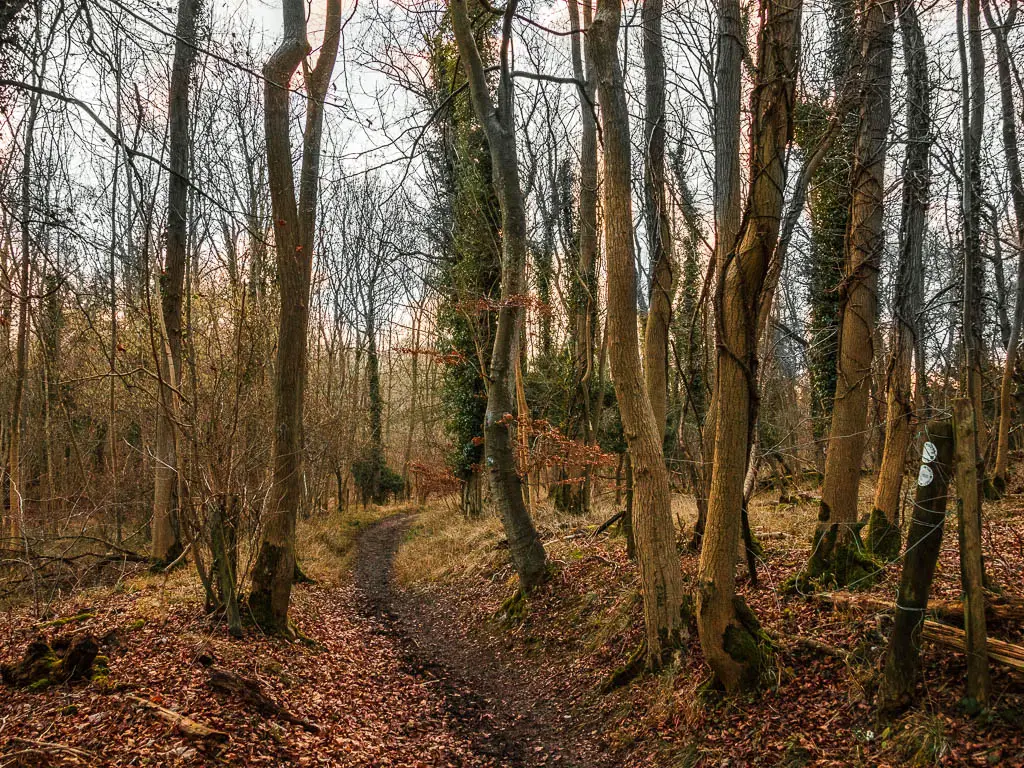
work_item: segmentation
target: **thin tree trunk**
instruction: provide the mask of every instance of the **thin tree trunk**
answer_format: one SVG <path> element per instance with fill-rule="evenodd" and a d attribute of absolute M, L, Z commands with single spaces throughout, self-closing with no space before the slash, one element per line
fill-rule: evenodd
<path fill-rule="evenodd" d="M 918 347 L 917 326 L 923 277 L 923 246 L 926 214 L 929 201 L 931 128 L 927 52 L 913 0 L 900 0 L 898 8 L 907 74 L 907 148 L 903 176 L 903 192 L 898 271 L 894 303 L 893 340 L 887 371 L 887 399 L 885 440 L 868 535 L 869 548 L 882 554 L 897 552 L 899 542 L 898 519 L 899 502 L 914 418 L 915 405 L 911 384 L 912 357 Z"/>
<path fill-rule="evenodd" d="M 182 352 L 182 299 L 186 260 L 190 159 L 190 78 L 196 55 L 196 20 L 200 0 L 180 0 L 175 35 L 175 49 L 169 93 L 168 132 L 168 159 L 170 171 L 168 182 L 168 204 L 164 269 L 159 279 L 164 342 L 159 362 L 161 381 L 157 414 L 151 556 L 158 563 L 169 563 L 176 560 L 181 551 L 178 515 L 178 461 L 175 431 L 180 406 L 178 394 L 181 378 Z"/>
<path fill-rule="evenodd" d="M 636 275 L 633 245 L 629 125 L 624 83 L 617 50 L 622 8 L 620 0 L 603 0 L 587 33 L 587 52 L 595 67 L 604 129 L 604 218 L 607 270 L 609 355 L 614 383 L 633 468 L 635 495 L 633 520 L 644 605 L 648 668 L 663 666 L 672 651 L 681 646 L 687 634 L 683 583 L 675 540 L 668 475 L 662 452 L 662 438 L 641 369 L 636 306 Z"/>
<path fill-rule="evenodd" d="M 872 0 L 865 10 L 861 69 L 860 123 L 854 149 L 854 165 L 851 177 L 852 193 L 847 242 L 839 362 L 818 527 L 814 539 L 815 543 L 805 576 L 815 579 L 823 577 L 840 585 L 862 576 L 856 551 L 860 544 L 856 532 L 858 493 L 867 428 L 868 400 L 874 355 L 878 276 L 884 245 L 883 208 L 884 189 L 884 167 L 890 118 L 891 63 L 895 10 L 888 0 Z"/>
<path fill-rule="evenodd" d="M 585 445 L 596 446 L 596 421 L 591 395 L 594 364 L 598 298 L 597 263 L 598 255 L 597 200 L 597 145 L 596 98 L 592 62 L 588 56 L 585 65 L 583 59 L 581 32 L 575 31 L 571 36 L 571 46 L 574 78 L 584 86 L 577 85 L 580 104 L 581 126 L 579 212 L 579 242 L 578 269 L 575 286 L 577 299 L 574 303 L 575 315 L 573 319 L 576 370 L 579 390 L 584 412 L 583 435 Z M 591 507 L 593 469 L 588 465 L 584 470 L 584 478 L 581 490 L 581 513 L 587 513 Z M 577 0 L 567 0 L 571 29 L 580 30 L 580 14 Z M 592 21 L 591 3 L 587 0 L 583 4 L 583 28 L 588 28 Z"/>
<path fill-rule="evenodd" d="M 757 411 L 757 309 L 779 233 L 786 179 L 786 152 L 792 136 L 794 96 L 800 38 L 801 5 L 769 0 L 762 4 L 758 34 L 757 79 L 751 97 L 750 145 L 752 149 L 749 196 L 741 238 L 719 265 L 716 291 L 717 341 L 716 401 L 719 413 L 730 417 L 717 419 L 708 510 L 698 571 L 697 622 L 702 648 L 716 679 L 729 690 L 755 686 L 762 673 L 763 657 L 756 618 L 735 593 L 735 565 L 742 522 L 743 491 Z M 728 87 L 740 88 L 738 79 Z M 719 98 L 725 96 L 719 83 Z"/>
<path fill-rule="evenodd" d="M 645 379 L 658 431 L 664 440 L 668 403 L 668 343 L 676 276 L 672 255 L 671 228 L 665 193 L 665 81 L 666 77 L 662 22 L 663 0 L 643 0 L 642 15 L 645 92 L 644 152 L 645 164 L 644 212 L 648 237 L 650 264 L 649 308 L 645 330 L 643 356 Z"/>
<path fill-rule="evenodd" d="M 11 431 L 8 452 L 9 487 L 9 517 L 6 535 L 13 540 L 20 538 L 24 521 L 24 490 L 21 460 L 21 445 L 23 433 L 23 404 L 27 373 L 29 346 L 29 305 L 31 298 L 31 222 L 32 156 L 35 139 L 35 128 L 39 110 L 39 95 L 33 95 L 29 102 L 29 112 L 26 122 L 21 184 L 21 257 L 19 265 L 18 327 L 15 358 L 14 389 L 11 412 Z"/>
<path fill-rule="evenodd" d="M 1010 181 L 1011 198 L 1015 217 L 1018 250 L 1015 307 L 1001 380 L 999 399 L 999 416 L 996 455 L 992 481 L 999 492 L 1005 491 L 1010 449 L 1009 433 L 1012 419 L 1013 376 L 1020 344 L 1021 327 L 1024 322 L 1024 187 L 1018 150 L 1011 67 L 1015 67 L 1008 44 L 1007 36 L 1017 17 L 1017 0 L 1011 0 L 1001 24 L 994 18 L 989 3 L 985 1 L 985 12 L 989 27 L 994 37 L 1001 98 L 1002 136 L 1005 160 Z"/>
<path fill-rule="evenodd" d="M 717 56 L 715 78 L 716 97 L 714 116 L 714 184 L 713 195 L 715 222 L 715 241 L 714 262 L 708 270 L 707 279 L 712 280 L 716 269 L 721 269 L 726 259 L 737 247 L 741 224 L 740 147 L 740 114 L 742 90 L 741 68 L 747 35 L 742 20 L 739 0 L 718 0 Z M 701 453 L 704 487 L 697 492 L 705 498 L 709 496 L 714 460 L 718 411 L 718 387 L 713 384 L 704 424 L 701 433 Z M 702 538 L 695 535 L 694 541 L 700 545 Z"/>
<path fill-rule="evenodd" d="M 253 573 L 249 607 L 255 621 L 267 632 L 290 634 L 288 614 L 291 587 L 295 572 L 295 525 L 302 495 L 301 436 L 311 273 L 316 216 L 324 100 L 336 60 L 340 38 L 341 0 L 327 0 L 324 40 L 315 67 L 306 73 L 307 96 L 298 201 L 292 169 L 289 124 L 289 83 L 311 49 L 306 36 L 305 5 L 301 0 L 283 0 L 284 38 L 263 69 L 267 155 L 281 302 L 274 388 L 275 400 L 273 455 L 273 485 Z"/>
<path fill-rule="evenodd" d="M 981 151 L 985 105 L 984 60 L 980 22 L 980 0 L 967 0 L 967 29 L 964 35 L 964 0 L 958 0 L 956 17 L 961 69 L 963 155 L 962 188 L 964 254 L 963 313 L 963 386 L 974 407 L 974 422 L 979 456 L 985 456 L 985 423 L 982 402 L 982 361 L 983 337 L 979 305 L 982 299 L 984 276 L 981 255 L 980 225 L 981 221 Z"/>
<path fill-rule="evenodd" d="M 449 5 L 454 32 L 466 75 L 474 111 L 486 134 L 491 155 L 495 188 L 502 214 L 502 301 L 499 311 L 490 366 L 485 421 L 485 460 L 494 500 L 501 516 L 522 591 L 528 592 L 546 577 L 546 555 L 523 498 L 522 482 L 517 470 L 510 422 L 505 416 L 515 411 L 514 384 L 515 365 L 518 358 L 523 310 L 520 302 L 526 290 L 525 273 L 527 246 L 526 207 L 519 178 L 513 103 L 513 88 L 509 59 L 512 25 L 518 2 L 513 0 L 508 3 L 503 14 L 499 82 L 495 101 L 491 98 L 485 69 L 477 46 L 465 0 L 451 0 Z"/>
<path fill-rule="evenodd" d="M 912 703 L 920 669 L 920 638 L 931 587 L 942 541 L 949 487 L 953 469 L 954 440 L 952 424 L 947 420 L 927 424 L 925 452 L 929 442 L 935 447 L 935 455 L 930 461 L 925 453 L 920 475 L 922 482 L 918 483 L 896 602 L 895 621 L 888 645 L 878 700 L 878 707 L 883 716 L 890 716 L 904 709 Z"/>
<path fill-rule="evenodd" d="M 958 521 L 961 579 L 963 594 L 967 660 L 968 664 L 967 696 L 982 706 L 989 705 L 990 683 L 987 653 L 987 638 L 984 595 L 982 555 L 980 499 L 978 477 L 977 439 L 974 433 L 974 405 L 969 398 L 959 398 L 953 402 L 955 439 L 957 491 L 960 497 L 958 508 Z"/>

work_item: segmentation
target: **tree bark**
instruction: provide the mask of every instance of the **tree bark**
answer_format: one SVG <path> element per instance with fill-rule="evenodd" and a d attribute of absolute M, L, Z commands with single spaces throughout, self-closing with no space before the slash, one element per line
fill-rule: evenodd
<path fill-rule="evenodd" d="M 509 62 L 511 27 L 518 1 L 510 0 L 503 13 L 499 82 L 495 101 L 489 91 L 486 74 L 470 21 L 466 0 L 450 0 L 449 5 L 455 37 L 466 75 L 474 111 L 486 134 L 491 155 L 495 188 L 502 214 L 502 292 L 490 366 L 485 425 L 485 465 L 489 475 L 493 498 L 501 516 L 522 591 L 530 591 L 546 577 L 546 555 L 523 498 L 523 483 L 516 469 L 511 417 L 515 410 L 514 385 L 515 364 L 518 359 L 523 310 L 521 303 L 526 290 L 525 273 L 527 246 L 526 208 L 519 177 L 513 103 L 513 87 Z"/>
<path fill-rule="evenodd" d="M 757 685 L 764 662 L 757 619 L 735 594 L 735 564 L 742 521 L 743 490 L 757 410 L 757 335 L 758 309 L 779 232 L 786 181 L 786 152 L 793 135 L 793 108 L 799 48 L 802 4 L 769 0 L 761 5 L 755 85 L 751 97 L 750 145 L 752 149 L 749 193 L 740 240 L 719 265 L 716 293 L 717 345 L 716 401 L 719 412 L 730 417 L 718 419 L 707 517 L 698 571 L 697 622 L 702 648 L 717 680 L 729 691 Z"/>
<path fill-rule="evenodd" d="M 920 672 L 920 639 L 931 586 L 941 546 L 954 453 L 953 427 L 949 421 L 928 423 L 926 431 L 927 440 L 935 446 L 936 452 L 933 462 L 923 461 L 917 489 L 896 602 L 895 622 L 889 641 L 878 699 L 878 709 L 883 716 L 892 716 L 912 704 L 916 685 Z"/>
<path fill-rule="evenodd" d="M 714 277 L 714 271 L 721 268 L 729 254 L 737 247 L 741 224 L 740 147 L 740 113 L 742 89 L 741 67 L 745 48 L 746 30 L 742 20 L 739 0 L 718 0 L 717 55 L 715 75 L 716 95 L 714 117 L 714 183 L 713 194 L 715 225 L 715 238 L 714 263 L 708 271 L 708 281 Z M 706 499 L 709 495 L 716 439 L 718 409 L 718 387 L 712 384 L 710 400 L 701 432 L 702 476 L 704 487 L 697 492 Z M 699 535 L 695 533 L 694 541 L 701 547 L 703 527 L 698 523 Z"/>
<path fill-rule="evenodd" d="M 24 521 L 24 491 L 21 450 L 24 426 L 22 417 L 29 358 L 29 314 L 31 298 L 32 261 L 31 222 L 32 187 L 32 159 L 35 141 L 35 133 L 40 107 L 40 95 L 34 94 L 30 96 L 25 126 L 24 152 L 22 160 L 20 212 L 21 256 L 17 267 L 19 275 L 18 316 L 18 329 L 16 340 L 14 386 L 11 410 L 10 435 L 8 449 L 8 478 L 9 504 L 6 530 L 0 530 L 0 538 L 6 536 L 13 541 L 21 538 Z M 34 69 L 33 74 L 36 80 L 41 80 L 41 75 Z"/>
<path fill-rule="evenodd" d="M 885 440 L 868 537 L 872 550 L 877 550 L 876 544 L 887 538 L 893 547 L 884 551 L 898 551 L 899 533 L 897 528 L 900 495 L 914 420 L 914 399 L 911 384 L 912 356 L 918 347 L 917 326 L 923 277 L 923 245 L 930 184 L 930 101 L 927 54 L 914 0 L 900 0 L 898 7 L 907 76 L 907 147 L 903 176 L 903 191 L 898 270 L 893 312 L 893 342 L 887 369 L 887 399 Z"/>
<path fill-rule="evenodd" d="M 596 97 L 592 63 L 589 56 L 584 64 L 582 48 L 582 33 L 576 30 L 570 37 L 574 79 L 585 85 L 577 85 L 580 104 L 581 125 L 578 254 L 573 321 L 576 371 L 580 397 L 583 408 L 583 436 L 586 446 L 596 446 L 596 422 L 591 394 L 596 342 L 598 295 L 597 263 L 598 259 L 597 194 L 598 179 L 597 126 L 595 111 Z M 584 480 L 580 490 L 581 514 L 590 510 L 592 495 L 592 467 L 584 468 Z M 580 14 L 577 0 L 567 0 L 571 29 L 580 30 Z M 583 5 L 583 30 L 592 23 L 591 3 L 587 0 Z"/>
<path fill-rule="evenodd" d="M 1010 182 L 1010 189 L 1015 219 L 1018 250 L 1015 307 L 1000 385 L 996 458 L 993 471 L 993 483 L 1000 492 L 1005 490 L 1010 448 L 1009 434 L 1012 418 L 1013 375 L 1019 351 L 1021 328 L 1024 323 L 1024 187 L 1019 156 L 1013 94 L 1013 73 L 1010 68 L 1015 68 L 1008 43 L 1008 32 L 1014 25 L 1017 15 L 1017 0 L 1011 0 L 1001 24 L 993 15 L 989 2 L 985 0 L 985 12 L 988 25 L 994 37 L 1001 102 L 1002 136 L 1005 160 Z"/>
<path fill-rule="evenodd" d="M 604 131 L 604 195 L 609 353 L 614 384 L 633 469 L 635 493 L 633 525 L 642 586 L 647 648 L 646 664 L 652 669 L 663 665 L 673 650 L 681 646 L 687 633 L 684 607 L 684 590 L 670 507 L 670 487 L 662 451 L 662 438 L 641 369 L 636 306 L 636 274 L 633 244 L 629 126 L 624 84 L 617 48 L 622 9 L 621 0 L 603 0 L 587 33 L 587 52 L 595 67 Z"/>
<path fill-rule="evenodd" d="M 175 432 L 180 406 L 178 392 L 181 379 L 182 349 L 182 299 L 187 251 L 190 156 L 190 81 L 196 55 L 196 20 L 201 0 L 179 0 L 175 35 L 175 48 L 169 92 L 168 125 L 168 204 L 164 268 L 159 280 L 164 342 L 159 362 L 161 383 L 157 410 L 151 555 L 155 563 L 166 564 L 175 561 L 182 551 L 178 515 L 178 461 Z"/>
<path fill-rule="evenodd" d="M 978 455 L 985 456 L 985 424 L 982 403 L 982 366 L 983 332 L 979 307 L 983 296 L 984 273 L 981 256 L 980 226 L 981 222 L 981 151 L 985 105 L 984 60 L 980 21 L 980 0 L 967 0 L 967 31 L 964 35 L 964 0 L 958 0 L 956 17 L 961 71 L 962 132 L 963 136 L 962 196 L 964 261 L 963 308 L 963 386 L 974 407 L 974 421 Z"/>
<path fill-rule="evenodd" d="M 990 694 L 990 682 L 986 644 L 987 640 L 983 580 L 980 501 L 978 478 L 978 460 L 974 418 L 974 405 L 969 398 L 959 398 L 953 402 L 955 441 L 957 490 L 960 497 L 958 505 L 958 522 L 961 580 L 963 590 L 964 616 L 968 662 L 967 696 L 982 706 L 987 706 Z"/>
<path fill-rule="evenodd" d="M 306 36 L 305 5 L 301 0 L 283 0 L 284 39 L 263 68 L 267 157 L 281 302 L 274 388 L 275 394 L 273 457 L 273 487 L 253 572 L 249 608 L 256 623 L 266 632 L 289 634 L 288 609 L 295 568 L 295 526 L 302 493 L 301 440 L 312 259 L 315 229 L 324 100 L 336 60 L 340 38 L 341 0 L 327 0 L 325 35 L 316 66 L 306 73 L 307 96 L 298 199 L 296 195 L 289 137 L 289 84 L 311 49 Z"/>
<path fill-rule="evenodd" d="M 856 552 L 860 545 L 856 530 L 858 493 L 867 427 L 868 400 L 874 355 L 878 276 L 884 245 L 883 209 L 884 187 L 884 167 L 889 125 L 894 7 L 885 0 L 872 0 L 865 9 L 860 84 L 860 121 L 854 151 L 854 164 L 851 177 L 852 195 L 846 249 L 839 361 L 820 512 L 814 547 L 805 575 L 815 579 L 823 577 L 841 586 L 862 575 Z"/>
<path fill-rule="evenodd" d="M 672 256 L 672 235 L 665 191 L 665 93 L 666 81 L 664 46 L 662 31 L 663 0 L 644 0 L 642 10 L 643 50 L 645 82 L 644 156 L 645 160 L 644 213 L 648 237 L 650 266 L 649 307 L 645 328 L 643 356 L 645 380 L 657 427 L 664 441 L 668 403 L 668 342 L 676 280 L 676 272 Z"/>

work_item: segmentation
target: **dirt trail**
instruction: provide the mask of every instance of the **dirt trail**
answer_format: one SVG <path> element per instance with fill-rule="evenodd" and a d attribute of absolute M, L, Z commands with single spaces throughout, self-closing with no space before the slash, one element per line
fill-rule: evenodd
<path fill-rule="evenodd" d="M 504 651 L 499 641 L 482 629 L 471 634 L 451 607 L 438 603 L 427 604 L 393 585 L 391 564 L 410 519 L 405 515 L 393 515 L 364 530 L 358 542 L 355 577 L 361 596 L 360 609 L 379 623 L 380 631 L 394 639 L 410 671 L 428 682 L 434 682 L 457 731 L 482 755 L 499 760 L 500 765 L 518 767 L 553 765 L 577 768 L 599 768 L 613 764 L 586 734 L 575 713 L 562 708 L 557 692 L 537 682 L 536 671 Z"/>

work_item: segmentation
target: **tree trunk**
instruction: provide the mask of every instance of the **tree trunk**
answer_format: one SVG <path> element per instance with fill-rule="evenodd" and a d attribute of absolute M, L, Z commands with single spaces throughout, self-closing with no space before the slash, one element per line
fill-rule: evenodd
<path fill-rule="evenodd" d="M 248 602 L 253 618 L 265 632 L 289 634 L 288 608 L 295 567 L 295 525 L 301 497 L 301 438 L 312 257 L 316 216 L 323 106 L 338 51 L 341 21 L 341 0 L 327 0 L 325 35 L 316 66 L 306 74 L 307 94 L 298 201 L 296 197 L 289 136 L 289 83 L 310 50 L 306 35 L 305 4 L 299 0 L 283 0 L 284 39 L 264 67 L 265 132 L 281 302 L 274 388 L 275 400 L 273 455 L 273 487 L 252 578 L 252 589 Z"/>
<path fill-rule="evenodd" d="M 367 381 L 369 404 L 370 430 L 370 444 L 367 469 L 370 473 L 367 489 L 369 498 L 373 504 L 382 505 L 386 501 L 383 486 L 383 473 L 386 462 L 384 453 L 383 420 L 384 401 L 381 391 L 376 319 L 376 308 L 373 295 L 374 287 L 367 286 L 368 295 L 366 317 L 367 349 Z"/>
<path fill-rule="evenodd" d="M 719 413 L 730 415 L 717 421 L 708 510 L 698 571 L 697 622 L 703 652 L 717 680 L 729 691 L 757 685 L 764 665 L 757 619 L 735 593 L 735 565 L 742 522 L 743 489 L 757 409 L 757 310 L 779 232 L 786 181 L 786 152 L 793 133 L 793 107 L 800 37 L 801 5 L 769 1 L 763 3 L 758 33 L 757 80 L 751 96 L 750 146 L 752 150 L 749 195 L 741 239 L 719 266 L 715 300 L 717 320 L 717 347 L 716 400 Z M 720 98 L 725 96 L 722 83 L 718 84 Z M 740 88 L 738 79 L 728 87 Z"/>
<path fill-rule="evenodd" d="M 872 0 L 865 9 L 860 88 L 860 122 L 854 150 L 854 164 L 851 177 L 852 194 L 846 251 L 839 361 L 820 512 L 814 547 L 805 575 L 813 579 L 824 578 L 841 586 L 865 576 L 858 553 L 860 543 L 856 530 L 858 493 L 867 426 L 868 400 L 874 355 L 874 336 L 877 319 L 877 284 L 884 243 L 883 211 L 884 169 L 890 114 L 891 70 L 894 10 L 891 2 Z"/>
<path fill-rule="evenodd" d="M 964 607 L 964 622 L 968 663 L 967 696 L 982 706 L 989 705 L 990 683 L 987 653 L 987 638 L 983 580 L 980 499 L 978 477 L 980 462 L 976 450 L 977 442 L 974 419 L 974 405 L 969 398 L 959 398 L 953 402 L 955 439 L 957 491 L 960 497 L 958 508 L 958 524 L 960 551 L 960 565 Z"/>
<path fill-rule="evenodd" d="M 582 47 L 582 33 L 577 31 L 570 35 L 574 78 L 585 86 L 577 86 L 580 103 L 581 126 L 578 243 L 579 248 L 577 273 L 573 285 L 574 305 L 573 338 L 576 373 L 583 412 L 583 437 L 585 444 L 592 447 L 596 445 L 596 422 L 591 394 L 595 353 L 598 298 L 597 262 L 598 258 L 597 201 L 597 145 L 596 100 L 592 62 L 588 56 L 584 66 Z M 592 21 L 591 2 L 583 2 L 583 24 L 581 28 L 578 0 L 567 0 L 571 29 L 576 30 L 588 28 Z M 581 513 L 589 512 L 591 506 L 593 468 L 588 465 L 584 470 L 584 479 L 580 491 Z"/>
<path fill-rule="evenodd" d="M 161 382 L 157 412 L 151 556 L 155 562 L 165 564 L 176 560 L 181 551 L 178 516 L 178 460 L 175 433 L 180 404 L 177 394 L 181 379 L 182 349 L 182 299 L 186 261 L 190 158 L 190 79 L 196 55 L 196 20 L 200 0 L 179 0 L 174 56 L 169 93 L 168 129 L 168 201 L 165 262 L 159 281 L 164 343 L 159 361 Z"/>
<path fill-rule="evenodd" d="M 962 193 L 964 261 L 963 308 L 963 386 L 974 407 L 974 421 L 978 455 L 985 456 L 985 423 L 982 402 L 982 365 L 983 333 L 980 306 L 984 290 L 984 273 L 981 255 L 981 152 L 985 106 L 984 59 L 980 22 L 980 0 L 967 0 L 967 32 L 965 41 L 963 0 L 957 0 L 957 27 L 961 73 L 962 130 L 963 138 Z"/>
<path fill-rule="evenodd" d="M 23 403 L 27 374 L 29 347 L 29 305 L 31 298 L 31 222 L 32 156 L 35 138 L 35 128 L 39 110 L 39 95 L 30 96 L 28 115 L 25 126 L 25 136 L 21 183 L 21 256 L 19 264 L 18 329 L 16 340 L 14 390 L 11 411 L 11 430 L 8 451 L 9 490 L 8 524 L 6 531 L 0 531 L 0 536 L 15 540 L 21 537 L 24 520 L 24 489 L 21 456 L 21 444 L 23 433 Z"/>
<path fill-rule="evenodd" d="M 676 277 L 672 254 L 671 228 L 665 193 L 665 80 L 666 76 L 662 22 L 663 0 L 644 0 L 642 10 L 643 48 L 645 83 L 644 159 L 645 163 L 644 213 L 648 237 L 650 265 L 649 309 L 645 327 L 643 357 L 645 380 L 658 432 L 664 441 L 668 403 L 668 342 Z"/>
<path fill-rule="evenodd" d="M 923 244 L 930 183 L 930 102 L 927 55 L 914 0 L 900 0 L 898 8 L 907 74 L 907 148 L 903 176 L 903 192 L 898 271 L 893 313 L 893 342 L 887 370 L 886 433 L 881 466 L 878 476 L 868 536 L 868 547 L 882 555 L 896 554 L 899 543 L 898 516 L 900 495 L 911 438 L 915 406 L 911 383 L 912 356 L 917 348 L 917 319 L 923 279 Z"/>
<path fill-rule="evenodd" d="M 490 366 L 485 425 L 485 461 L 494 500 L 501 516 L 522 591 L 529 591 L 546 577 L 546 555 L 524 501 L 522 482 L 517 470 L 509 416 L 515 412 L 514 383 L 515 364 L 518 358 L 523 312 L 521 302 L 526 291 L 525 270 L 527 247 L 526 209 L 519 178 L 509 51 L 512 22 L 516 12 L 517 0 L 508 2 L 503 16 L 497 103 L 491 98 L 486 73 L 474 35 L 465 0 L 451 0 L 449 5 L 455 37 L 467 78 L 474 111 L 487 136 L 492 162 L 494 182 L 502 217 L 502 292 Z"/>
<path fill-rule="evenodd" d="M 714 118 L 714 184 L 713 193 L 715 224 L 715 240 L 714 263 L 708 271 L 707 280 L 712 279 L 738 245 L 741 223 L 740 146 L 740 114 L 742 90 L 741 70 L 747 33 L 742 19 L 739 0 L 718 0 L 717 55 L 715 78 L 716 94 Z M 718 387 L 712 384 L 710 398 L 701 432 L 702 488 L 695 493 L 708 499 L 714 458 L 718 411 Z M 698 523 L 699 532 L 695 533 L 694 542 L 701 547 L 703 526 Z"/>
<path fill-rule="evenodd" d="M 642 585 L 647 648 L 646 664 L 652 669 L 663 665 L 673 650 L 681 646 L 688 631 L 683 613 L 684 590 L 671 513 L 669 480 L 662 453 L 663 441 L 641 369 L 636 306 L 636 275 L 633 242 L 629 126 L 624 84 L 617 48 L 622 9 L 620 0 L 609 0 L 601 4 L 587 34 L 587 52 L 595 67 L 604 129 L 604 196 L 609 352 L 612 374 L 633 470 L 635 493 L 633 524 Z"/>
<path fill-rule="evenodd" d="M 954 452 L 953 426 L 949 421 L 936 421 L 927 424 L 925 453 L 920 472 L 896 601 L 895 622 L 889 641 L 878 699 L 878 709 L 885 716 L 896 714 L 913 703 L 915 689 L 920 672 L 920 639 L 932 583 L 941 545 Z M 935 456 L 928 460 L 928 442 L 935 447 Z M 910 6 L 905 2 L 903 12 Z"/>
<path fill-rule="evenodd" d="M 993 483 L 998 491 L 1005 491 L 1010 449 L 1009 433 L 1012 419 L 1012 405 L 1013 375 L 1019 350 L 1021 329 L 1024 318 L 1024 190 L 1018 148 L 1013 93 L 1013 77 L 1015 67 L 1008 43 L 1008 32 L 1014 25 L 1017 14 L 1017 0 L 1011 0 L 1001 24 L 993 16 L 990 5 L 986 0 L 985 13 L 989 27 L 994 37 L 1001 99 L 1002 136 L 1005 160 L 1009 177 L 1016 228 L 1018 250 L 1015 307 L 1000 385 L 996 458 L 993 473 Z"/>

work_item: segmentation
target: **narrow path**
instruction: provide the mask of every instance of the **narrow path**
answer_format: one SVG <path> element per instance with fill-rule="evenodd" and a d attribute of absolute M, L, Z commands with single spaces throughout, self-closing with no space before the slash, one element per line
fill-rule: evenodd
<path fill-rule="evenodd" d="M 369 527 L 359 537 L 354 574 L 361 597 L 359 609 L 379 623 L 380 631 L 393 639 L 410 672 L 435 685 L 456 730 L 480 754 L 512 768 L 548 765 L 566 766 L 570 768 L 598 768 L 612 763 L 588 739 L 580 736 L 573 712 L 566 712 L 548 691 L 542 691 L 528 679 L 538 670 L 512 665 L 483 633 L 470 633 L 451 607 L 439 604 L 429 605 L 396 587 L 392 580 L 392 561 L 410 520 L 407 515 L 393 515 Z"/>

